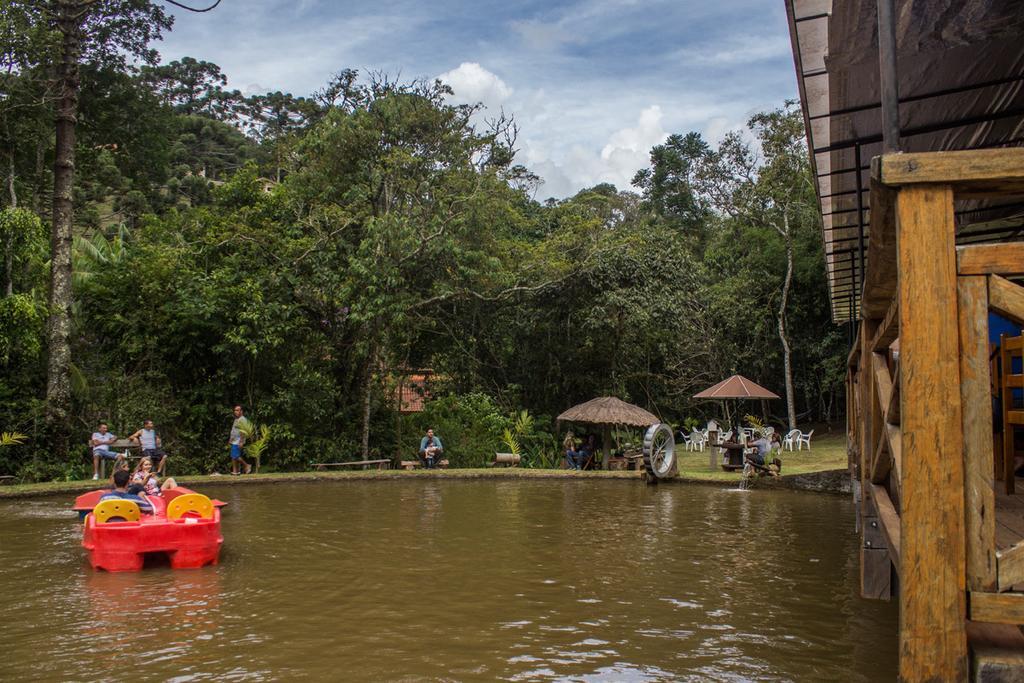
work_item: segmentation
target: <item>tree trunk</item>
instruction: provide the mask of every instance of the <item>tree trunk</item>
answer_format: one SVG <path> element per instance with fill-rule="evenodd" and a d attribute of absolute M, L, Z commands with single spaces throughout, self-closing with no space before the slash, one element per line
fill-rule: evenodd
<path fill-rule="evenodd" d="M 787 217 L 785 221 L 785 231 L 783 235 L 786 245 L 787 269 L 781 295 L 778 313 L 778 333 L 783 350 L 784 373 L 788 423 L 788 430 L 796 429 L 795 399 L 792 374 L 791 349 L 787 334 L 786 323 L 786 312 L 792 280 L 794 261 L 792 237 Z"/>
<path fill-rule="evenodd" d="M 13 276 L 14 234 L 12 230 L 7 236 L 5 245 L 5 296 L 10 297 L 13 293 Z M 8 152 L 8 187 L 10 207 L 15 210 L 19 204 L 15 185 L 15 172 L 14 143 L 12 138 L 11 147 Z M 9 125 L 5 119 L 5 129 L 8 139 L 11 139 Z"/>
<path fill-rule="evenodd" d="M 362 459 L 369 459 L 369 443 L 372 393 L 372 387 L 376 350 L 376 346 L 372 346 L 366 362 L 364 378 L 363 412 L 362 419 L 362 432 L 361 451 Z"/>
<path fill-rule="evenodd" d="M 73 217 L 73 196 L 77 111 L 80 82 L 78 61 L 80 57 L 82 9 L 77 3 L 61 0 L 58 4 L 58 25 L 62 35 L 62 52 L 57 71 L 58 102 L 57 107 L 51 245 L 51 276 L 47 336 L 49 356 L 46 401 L 46 421 L 53 439 L 50 450 L 55 458 L 64 459 L 68 448 L 68 419 L 70 408 L 70 312 L 72 295 L 71 282 L 72 269 L 71 256 Z"/>

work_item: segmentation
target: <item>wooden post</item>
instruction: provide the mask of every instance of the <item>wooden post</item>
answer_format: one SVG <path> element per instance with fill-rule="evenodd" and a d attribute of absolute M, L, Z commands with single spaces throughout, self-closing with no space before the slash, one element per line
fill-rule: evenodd
<path fill-rule="evenodd" d="M 858 367 L 860 374 L 861 435 L 859 453 L 859 474 L 861 498 L 861 512 L 860 525 L 861 535 L 860 560 L 861 596 L 868 599 L 890 599 L 892 564 L 890 555 L 877 530 L 879 526 L 878 509 L 871 484 L 871 460 L 876 450 L 875 445 L 884 428 L 881 408 L 876 392 L 872 360 L 873 353 L 871 343 L 878 328 L 878 320 L 863 320 L 860 333 L 861 357 Z"/>
<path fill-rule="evenodd" d="M 901 419 L 903 454 L 901 495 L 900 646 L 900 679 L 907 681 L 960 681 L 967 677 L 963 459 L 961 455 L 962 432 L 953 191 L 949 185 L 923 185 L 902 188 L 897 197 L 897 247 L 901 358 Z"/>
<path fill-rule="evenodd" d="M 987 281 L 984 276 L 961 276 L 958 281 L 960 361 L 965 489 L 966 555 L 966 582 L 969 590 L 994 590 L 996 586 L 995 528 L 995 509 L 993 473 L 993 421 L 990 388 Z"/>

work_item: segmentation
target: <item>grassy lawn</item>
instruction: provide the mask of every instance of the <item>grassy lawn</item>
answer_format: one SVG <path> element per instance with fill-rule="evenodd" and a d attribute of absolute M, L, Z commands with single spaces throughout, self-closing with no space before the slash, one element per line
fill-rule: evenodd
<path fill-rule="evenodd" d="M 569 477 L 637 478 L 638 472 L 574 472 L 570 471 L 516 468 L 488 468 L 484 469 L 420 470 L 408 472 L 400 470 L 388 470 L 268 473 L 238 477 L 212 475 L 175 477 L 180 484 L 191 487 L 213 484 L 220 485 L 298 481 L 377 479 L 419 476 L 461 478 L 512 477 L 528 478 Z M 834 432 L 813 438 L 811 451 L 784 451 L 781 457 L 783 464 L 782 475 L 791 475 L 846 468 L 847 462 L 845 434 Z M 741 472 L 726 472 L 716 465 L 713 470 L 709 468 L 709 451 L 695 452 L 679 450 L 679 474 L 682 479 L 712 481 L 739 481 Z M 103 483 L 85 480 L 0 486 L 0 499 L 5 498 L 54 494 L 75 494 L 99 488 Z"/>
<path fill-rule="evenodd" d="M 847 464 L 846 441 L 845 434 L 841 432 L 834 432 L 830 434 L 824 434 L 819 438 L 816 434 L 812 439 L 812 450 L 792 451 L 784 451 L 780 457 L 783 463 L 782 475 L 791 475 L 846 468 Z M 679 459 L 679 475 L 684 478 L 714 481 L 737 481 L 742 477 L 740 472 L 726 472 L 716 465 L 715 470 L 709 469 L 709 451 L 700 452 L 683 450 Z"/>

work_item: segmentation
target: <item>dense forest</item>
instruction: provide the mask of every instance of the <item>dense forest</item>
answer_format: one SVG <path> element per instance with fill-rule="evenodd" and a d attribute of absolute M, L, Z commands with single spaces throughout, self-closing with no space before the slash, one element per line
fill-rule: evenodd
<path fill-rule="evenodd" d="M 0 430 L 25 434 L 23 444 L 0 448 L 0 471 L 33 480 L 86 475 L 86 440 L 100 418 L 118 435 L 133 432 L 145 417 L 155 419 L 178 472 L 224 469 L 231 405 L 241 402 L 255 421 L 271 428 L 263 468 L 295 469 L 317 460 L 411 451 L 427 423 L 439 429 L 455 466 L 480 464 L 498 448 L 506 431 L 521 442 L 530 465 L 551 463 L 558 449 L 553 416 L 581 401 L 608 393 L 641 405 L 678 425 L 719 414 L 719 406 L 693 401 L 692 394 L 738 371 L 784 396 L 770 406 L 773 423 L 828 421 L 840 416 L 846 330 L 830 323 L 819 224 L 799 110 L 789 103 L 751 117 L 748 127 L 712 144 L 694 132 L 673 135 L 650 151 L 650 166 L 638 172 L 630 189 L 598 184 L 565 199 L 542 199 L 543 180 L 516 162 L 517 126 L 513 118 L 450 102 L 451 90 L 441 82 L 343 70 L 307 97 L 278 92 L 248 95 L 230 89 L 218 65 L 190 57 L 161 64 L 152 44 L 173 22 L 159 4 L 134 0 L 93 2 L 6 2 L 0 18 L 0 392 Z M 409 372 L 426 368 L 434 372 L 424 413 L 398 415 L 395 389 Z"/>

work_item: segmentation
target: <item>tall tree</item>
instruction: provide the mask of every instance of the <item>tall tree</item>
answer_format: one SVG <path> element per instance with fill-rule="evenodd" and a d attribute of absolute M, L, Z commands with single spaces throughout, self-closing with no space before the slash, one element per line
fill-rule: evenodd
<path fill-rule="evenodd" d="M 739 133 L 729 133 L 714 152 L 709 154 L 699 174 L 699 182 L 702 192 L 711 198 L 715 206 L 737 220 L 774 231 L 783 241 L 785 249 L 785 272 L 781 282 L 776 313 L 776 331 L 782 350 L 783 370 L 789 428 L 796 429 L 796 407 L 793 376 L 792 347 L 788 325 L 788 319 L 795 260 L 794 242 L 797 225 L 816 222 L 814 193 L 811 181 L 802 117 L 791 101 L 782 108 L 754 115 L 747 124 L 757 137 L 761 152 L 761 157 Z"/>
<path fill-rule="evenodd" d="M 54 451 L 60 455 L 66 453 L 69 441 L 67 421 L 71 396 L 70 377 L 71 353 L 69 340 L 72 293 L 72 272 L 71 257 L 74 215 L 74 186 L 76 133 L 80 84 L 79 68 L 82 60 L 124 65 L 127 58 L 132 57 L 151 63 L 156 63 L 157 55 L 148 44 L 171 26 L 172 20 L 161 7 L 146 0 L 51 0 L 44 9 L 61 36 L 60 54 L 56 66 L 56 96 L 55 149 L 51 237 L 51 275 L 47 335 L 48 357 L 46 421 L 52 433 Z"/>

